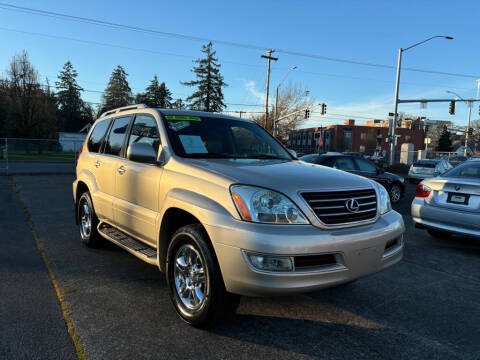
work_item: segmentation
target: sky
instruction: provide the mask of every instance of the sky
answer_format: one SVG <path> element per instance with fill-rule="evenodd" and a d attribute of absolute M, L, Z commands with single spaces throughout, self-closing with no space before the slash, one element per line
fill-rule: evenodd
<path fill-rule="evenodd" d="M 201 1 L 122 1 L 0 0 L 0 76 L 4 76 L 13 56 L 25 49 L 44 82 L 54 83 L 64 63 L 69 59 L 78 73 L 78 82 L 85 90 L 83 99 L 98 104 L 112 71 L 119 63 L 126 69 L 133 93 L 143 92 L 155 74 L 170 88 L 175 98 L 185 98 L 193 91 L 179 82 L 193 80 L 192 61 L 201 56 L 200 50 L 206 39 L 212 39 L 227 86 L 224 91 L 228 111 L 262 112 L 265 98 L 266 60 L 260 57 L 266 48 L 276 49 L 277 62 L 272 63 L 271 80 L 271 101 L 276 86 L 290 68 L 296 66 L 281 87 L 296 83 L 309 91 L 310 98 L 327 105 L 327 116 L 321 116 L 319 107 L 302 126 L 325 126 L 343 122 L 345 118 L 354 118 L 361 124 L 368 118 L 384 119 L 392 112 L 398 50 L 435 35 L 452 35 L 455 40 L 435 39 L 403 53 L 399 99 L 454 98 L 445 91 L 454 91 L 464 98 L 475 98 L 477 91 L 477 80 L 480 76 L 478 37 L 480 1 L 412 1 L 408 0 L 358 1 L 283 1 L 242 0 L 238 2 L 205 0 Z M 425 110 L 418 104 L 399 104 L 399 112 L 440 120 L 450 120 L 459 125 L 467 125 L 467 104 L 457 103 L 456 116 L 448 113 L 448 103 L 430 103 Z M 4 9 L 2 3 L 155 30 L 164 33 L 187 35 L 188 39 L 182 36 L 131 31 Z M 393 66 L 389 68 L 368 66 L 332 60 L 331 58 Z M 466 76 L 454 76 L 411 71 L 406 68 L 461 74 Z M 472 119 L 479 119 L 479 107 L 477 102 L 472 109 Z M 250 46 L 232 46 L 225 42 Z"/>

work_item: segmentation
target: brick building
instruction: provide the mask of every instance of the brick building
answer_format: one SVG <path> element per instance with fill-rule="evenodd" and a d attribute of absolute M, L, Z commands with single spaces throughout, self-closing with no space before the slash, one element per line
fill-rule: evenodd
<path fill-rule="evenodd" d="M 346 120 L 344 125 L 335 125 L 324 127 L 319 127 L 300 129 L 295 130 L 290 133 L 288 141 L 288 147 L 294 150 L 299 154 L 330 152 L 359 152 L 371 155 L 375 153 L 380 154 L 389 154 L 390 145 L 387 141 L 388 132 L 389 128 L 384 126 L 385 122 L 380 120 L 378 123 L 368 123 L 368 125 L 355 125 L 355 120 Z M 402 143 L 413 143 L 415 151 L 424 149 L 425 132 L 418 127 L 413 129 L 405 127 L 397 128 L 397 138 L 396 153 L 400 152 Z"/>

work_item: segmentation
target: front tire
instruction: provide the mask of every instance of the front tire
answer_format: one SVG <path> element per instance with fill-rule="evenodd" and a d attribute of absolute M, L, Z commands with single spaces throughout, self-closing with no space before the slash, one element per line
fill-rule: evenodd
<path fill-rule="evenodd" d="M 400 202 L 402 195 L 402 191 L 400 185 L 396 183 L 394 183 L 390 188 L 389 193 L 390 199 L 392 204 L 396 204 Z"/>
<path fill-rule="evenodd" d="M 226 291 L 217 261 L 214 255 L 206 233 L 200 224 L 182 226 L 173 236 L 167 252 L 167 266 L 166 277 L 171 299 L 177 313 L 184 321 L 193 326 L 204 328 L 210 327 L 230 317 L 234 314 L 239 302 L 239 296 L 231 294 Z"/>
<path fill-rule="evenodd" d="M 79 225 L 80 235 L 82 243 L 89 247 L 98 247 L 103 242 L 103 238 L 99 234 L 97 228 L 99 222 L 94 209 L 92 200 L 90 195 L 88 191 L 82 194 L 79 199 L 77 203 L 78 225 Z"/>

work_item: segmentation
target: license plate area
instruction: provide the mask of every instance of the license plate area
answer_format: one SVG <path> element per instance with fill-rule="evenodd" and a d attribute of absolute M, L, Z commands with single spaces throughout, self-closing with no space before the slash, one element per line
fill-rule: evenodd
<path fill-rule="evenodd" d="M 468 205 L 469 196 L 471 196 L 469 194 L 451 193 L 448 194 L 447 203 L 449 203 L 463 205 Z"/>

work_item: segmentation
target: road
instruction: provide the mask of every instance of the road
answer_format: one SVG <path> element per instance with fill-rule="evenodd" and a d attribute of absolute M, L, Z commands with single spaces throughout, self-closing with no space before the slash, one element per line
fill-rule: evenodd
<path fill-rule="evenodd" d="M 0 263 L 0 359 L 67 359 L 77 357 L 77 350 L 69 334 L 62 310 L 40 251 L 25 216 L 29 216 L 40 247 L 45 253 L 65 301 L 72 324 L 78 337 L 76 343 L 89 359 L 296 359 L 438 359 L 442 358 L 480 359 L 480 242 L 457 237 L 444 241 L 433 239 L 426 232 L 413 228 L 408 210 L 415 187 L 409 185 L 408 195 L 396 208 L 404 217 L 407 225 L 405 257 L 398 265 L 345 286 L 311 293 L 279 298 L 242 298 L 235 320 L 210 331 L 197 330 L 186 325 L 177 318 L 170 303 L 163 275 L 154 267 L 144 263 L 113 245 L 94 250 L 82 246 L 74 221 L 71 188 L 72 176 L 0 176 L 0 238 L 1 242 Z M 14 188 L 26 206 L 24 213 Z"/>

